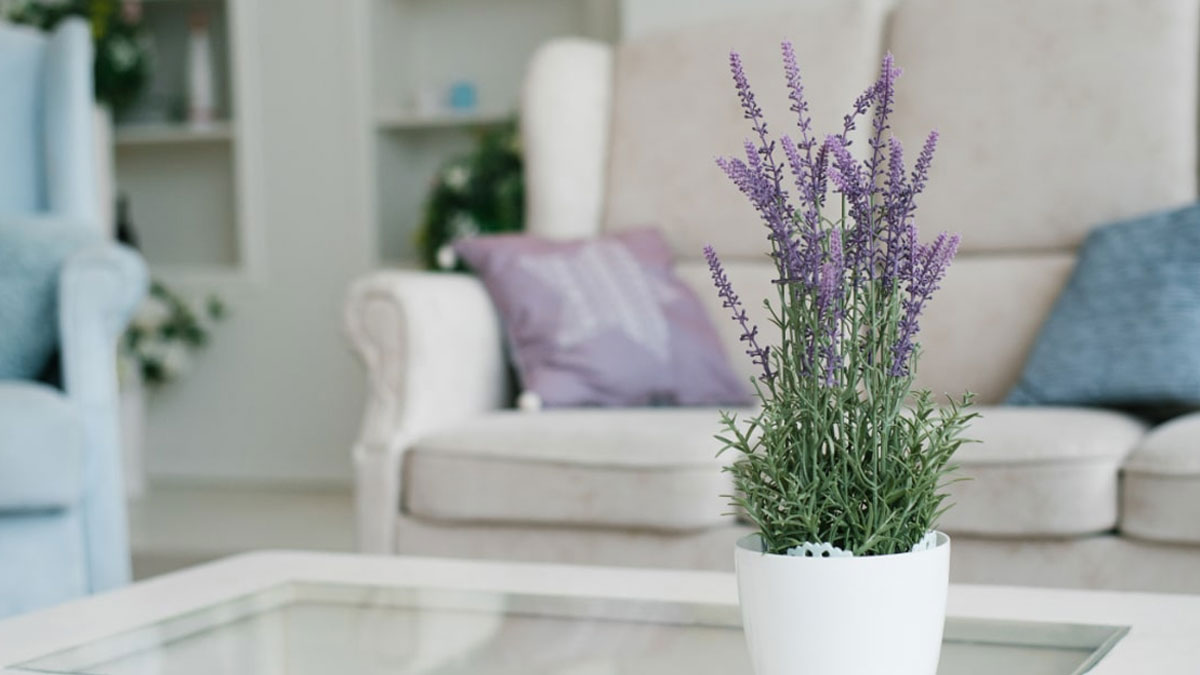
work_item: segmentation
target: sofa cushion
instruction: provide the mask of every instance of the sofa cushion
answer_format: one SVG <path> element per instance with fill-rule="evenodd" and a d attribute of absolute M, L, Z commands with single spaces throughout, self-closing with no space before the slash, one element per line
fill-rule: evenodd
<path fill-rule="evenodd" d="M 80 500 L 83 489 L 84 432 L 78 409 L 56 390 L 41 384 L 9 381 L 0 383 L 0 514 L 9 511 L 42 510 L 72 506 Z"/>
<path fill-rule="evenodd" d="M 979 407 L 981 417 L 974 421 L 964 436 L 978 442 L 963 445 L 953 460 L 960 468 L 959 476 L 969 479 L 951 484 L 948 490 L 953 507 L 943 516 L 940 527 L 950 533 L 1009 536 L 1073 536 L 1110 530 L 1117 524 L 1118 474 L 1120 465 L 1145 434 L 1145 425 L 1134 418 L 1115 412 L 1093 409 L 1037 407 Z"/>
<path fill-rule="evenodd" d="M 645 228 L 593 239 L 553 240 L 531 235 L 513 234 L 464 237 L 453 248 L 481 278 L 501 315 L 514 365 L 524 391 L 537 395 L 548 408 L 590 405 L 628 407 L 653 405 L 722 406 L 748 405 L 751 390 L 733 371 L 701 299 L 674 274 L 669 247 L 656 229 Z"/>
<path fill-rule="evenodd" d="M 536 413 L 501 410 L 419 439 L 406 455 L 403 469 L 404 511 L 416 517 L 449 521 L 599 526 L 674 531 L 692 530 L 729 523 L 726 495 L 732 492 L 731 482 L 716 454 L 720 446 L 713 437 L 719 430 L 719 415 L 715 409 L 652 409 L 553 409 Z"/>
<path fill-rule="evenodd" d="M 102 235 L 82 223 L 60 218 L 40 216 L 0 216 L 0 324 L 4 331 L 4 339 L 0 343 L 0 379 L 32 379 L 42 372 L 58 344 L 58 282 L 63 265 L 71 255 L 89 245 L 102 240 Z"/>
<path fill-rule="evenodd" d="M 893 123 L 899 134 L 918 134 L 935 127 L 942 134 L 926 193 L 921 196 L 920 223 L 924 231 L 950 230 L 962 233 L 960 253 L 1058 251 L 1074 249 L 1094 225 L 1192 201 L 1196 191 L 1197 3 L 1174 0 L 1005 0 L 1001 2 L 963 2 L 959 0 L 904 0 L 894 12 L 888 44 L 903 70 Z M 902 139 L 915 145 L 919 136 Z"/>
<path fill-rule="evenodd" d="M 578 409 L 525 413 L 503 410 L 421 439 L 408 451 L 404 465 L 404 511 L 417 518 L 455 522 L 590 526 L 685 531 L 728 524 L 726 498 L 732 488 L 728 475 L 721 471 L 724 460 L 714 456 L 720 445 L 711 437 L 719 430 L 717 411 L 709 409 Z M 985 407 L 966 435 L 979 443 L 965 444 L 954 459 L 966 479 L 949 486 L 951 508 L 939 525 L 950 533 L 1009 536 L 1071 536 L 1110 530 L 1117 524 L 1118 468 L 1144 435 L 1143 423 L 1120 413 L 1088 409 Z"/>
<path fill-rule="evenodd" d="M 1200 543 L 1200 459 L 1200 413 L 1194 413 L 1173 420 L 1150 431 L 1125 462 L 1122 489 L 1121 531 L 1125 534 L 1165 542 Z"/>
<path fill-rule="evenodd" d="M 1171 407 L 1200 405 L 1200 353 L 1195 348 L 1200 339 L 1200 204 L 1181 209 L 1150 214 L 1094 230 L 1083 244 L 1075 270 L 1041 330 L 1017 386 L 1010 394 L 1007 402 L 1017 404 Z"/>
<path fill-rule="evenodd" d="M 930 388 L 935 394 L 974 392 L 978 403 L 998 403 L 1017 380 L 1024 359 L 1071 269 L 1073 256 L 1066 254 L 1030 256 L 1007 255 L 961 256 L 950 268 L 937 298 L 931 303 L 921 321 L 919 340 L 924 347 L 917 374 L 917 386 Z M 776 343 L 777 332 L 762 307 L 762 300 L 777 298 L 773 264 L 764 258 L 763 262 L 736 260 L 726 262 L 725 268 L 734 289 L 738 292 L 752 321 L 759 326 L 764 343 Z M 709 270 L 703 262 L 682 261 L 677 265 L 678 276 L 695 290 L 708 309 L 733 364 L 746 379 L 757 375 L 740 339 L 740 326 L 728 320 L 728 312 L 713 293 Z"/>

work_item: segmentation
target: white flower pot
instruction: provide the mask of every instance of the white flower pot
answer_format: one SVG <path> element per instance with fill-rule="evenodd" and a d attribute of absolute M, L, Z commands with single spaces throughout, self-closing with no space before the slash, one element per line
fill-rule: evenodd
<path fill-rule="evenodd" d="M 744 537 L 737 542 L 735 560 L 744 631 L 756 675 L 795 675 L 799 673 L 836 673 L 840 675 L 935 675 L 939 660 L 948 586 L 950 539 L 939 531 L 935 547 L 919 552 L 880 556 L 817 558 L 764 554 L 757 534 Z"/>

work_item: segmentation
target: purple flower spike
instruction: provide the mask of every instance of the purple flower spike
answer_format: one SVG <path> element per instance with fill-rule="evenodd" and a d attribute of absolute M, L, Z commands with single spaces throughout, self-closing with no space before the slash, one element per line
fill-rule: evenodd
<path fill-rule="evenodd" d="M 809 186 L 808 162 L 800 153 L 800 149 L 789 135 L 785 135 L 780 138 L 780 145 L 784 152 L 784 155 L 793 174 L 798 192 L 802 195 Z"/>
<path fill-rule="evenodd" d="M 778 198 L 780 208 L 791 213 L 787 201 L 787 196 L 782 187 L 782 173 L 773 156 L 774 144 L 769 138 L 765 121 L 746 77 L 740 55 L 734 50 L 730 55 L 730 67 L 736 90 L 741 103 L 744 117 L 752 122 L 752 127 L 759 140 L 757 151 L 761 156 L 762 166 L 759 170 L 774 187 Z M 746 143 L 748 152 L 753 145 Z"/>
<path fill-rule="evenodd" d="M 851 112 L 846 114 L 843 118 L 843 129 L 840 135 L 845 145 L 849 146 L 851 142 L 849 138 L 850 133 L 857 128 L 856 120 L 859 117 L 866 114 L 874 102 L 877 95 L 877 85 L 873 84 L 864 91 L 853 103 Z"/>
<path fill-rule="evenodd" d="M 851 214 L 857 222 L 866 222 L 870 220 L 870 210 L 867 202 L 873 188 L 862 168 L 850 153 L 845 143 L 839 136 L 832 135 L 827 138 L 825 145 L 832 159 L 829 174 L 837 190 L 846 196 L 851 206 Z"/>
<path fill-rule="evenodd" d="M 890 195 L 902 195 L 905 187 L 903 148 L 901 141 L 893 137 L 888 138 L 889 148 L 888 162 L 889 170 L 886 186 Z"/>
<path fill-rule="evenodd" d="M 803 223 L 806 228 L 818 228 L 818 208 L 823 199 L 823 193 L 819 198 L 816 192 L 817 184 L 811 159 L 805 156 L 790 136 L 785 135 L 780 138 L 780 145 L 793 175 L 798 193 L 803 197 L 805 207 L 802 214 L 803 218 Z"/>
<path fill-rule="evenodd" d="M 739 97 L 745 118 L 753 121 L 757 131 L 760 126 L 762 135 L 766 133 L 765 121 L 763 121 L 761 108 L 757 105 L 756 100 L 745 73 L 740 54 L 735 51 L 730 53 L 730 67 L 738 97 Z"/>
<path fill-rule="evenodd" d="M 780 280 L 785 281 L 797 278 L 801 268 L 800 254 L 798 242 L 794 239 L 790 216 L 782 206 L 782 200 L 764 169 L 761 159 L 751 143 L 746 141 L 747 161 L 734 158 L 717 158 L 717 164 L 749 200 L 768 227 L 768 239 L 772 242 Z"/>
<path fill-rule="evenodd" d="M 950 235 L 943 232 L 929 245 L 916 245 L 912 258 L 914 263 L 911 269 L 904 270 L 909 282 L 907 288 L 908 295 L 902 302 L 904 312 L 899 322 L 899 334 L 892 348 L 893 358 L 889 374 L 895 376 L 906 376 L 909 372 L 909 361 L 915 346 L 913 340 L 919 329 L 918 319 L 931 295 L 940 288 L 940 283 L 956 253 L 960 240 L 959 234 Z"/>
<path fill-rule="evenodd" d="M 876 182 L 881 171 L 884 160 L 884 150 L 888 143 L 884 136 L 890 129 L 889 117 L 892 112 L 895 98 L 895 82 L 902 70 L 895 66 L 892 54 L 888 51 L 883 60 L 880 77 L 875 86 L 875 104 L 872 122 L 873 134 L 870 140 L 871 155 L 867 162 L 867 168 L 872 184 Z"/>
<path fill-rule="evenodd" d="M 908 224 L 912 202 L 909 187 L 905 176 L 902 143 L 891 136 L 888 140 L 888 174 L 885 180 L 882 198 L 882 223 L 880 235 L 886 248 L 880 279 L 885 293 L 890 292 L 900 271 L 902 261 L 911 250 L 913 242 L 910 236 L 912 229 Z"/>
<path fill-rule="evenodd" d="M 862 167 L 853 157 L 840 137 L 832 134 L 827 139 L 825 145 L 831 158 L 829 176 L 837 191 L 844 195 L 849 205 L 849 213 L 854 223 L 848 243 L 847 256 L 860 281 L 875 278 L 876 239 L 870 203 L 873 187 Z"/>
<path fill-rule="evenodd" d="M 920 154 L 914 166 L 911 180 L 912 188 L 912 193 L 914 196 L 922 193 L 926 185 L 930 168 L 932 163 L 932 159 L 939 139 L 939 134 L 936 130 L 932 130 L 929 134 Z"/>
<path fill-rule="evenodd" d="M 827 184 L 829 160 L 829 150 L 827 144 L 822 144 L 818 149 L 812 168 L 813 173 L 811 178 L 813 186 L 813 190 L 816 201 L 819 207 L 824 204 L 827 188 Z"/>
<path fill-rule="evenodd" d="M 818 312 L 824 328 L 823 337 L 824 382 L 827 387 L 834 387 L 838 382 L 837 374 L 841 366 L 839 346 L 843 314 L 845 261 L 843 255 L 842 234 L 839 228 L 829 232 L 829 260 L 822 265 L 818 293 Z"/>
<path fill-rule="evenodd" d="M 896 83 L 901 73 L 890 53 L 882 59 L 878 79 L 856 99 L 839 132 L 822 137 L 815 133 L 794 47 L 786 41 L 781 46 L 787 94 L 799 133 L 776 137 L 784 157 L 778 163 L 762 112 L 751 90 L 739 54 L 730 54 L 730 66 L 741 109 L 755 133 L 745 143 L 745 157 L 718 158 L 717 164 L 748 199 L 767 227 L 772 256 L 777 266 L 781 305 L 774 314 L 783 334 L 784 350 L 773 354 L 778 367 L 827 386 L 857 387 L 866 378 L 881 375 L 908 377 L 923 308 L 940 283 L 958 247 L 958 237 L 944 234 L 925 246 L 919 243 L 915 221 L 916 199 L 926 187 L 938 138 L 936 131 L 928 136 L 910 171 L 906 168 L 903 145 L 892 135 L 890 118 L 896 104 Z M 711 248 L 705 251 L 720 296 L 742 328 L 748 352 L 767 380 L 773 377 L 766 348 L 759 348 L 756 335 Z M 850 133 L 868 112 L 872 117 L 866 157 L 860 161 L 850 151 Z M 832 208 L 826 203 L 830 185 L 843 198 Z M 785 190 L 783 172 L 792 178 Z"/>
<path fill-rule="evenodd" d="M 800 147 L 810 152 L 809 158 L 811 162 L 811 149 L 816 144 L 811 132 L 811 119 L 802 81 L 793 46 L 790 41 L 784 41 L 781 46 L 787 85 L 789 92 L 788 97 L 791 102 L 790 110 L 797 115 L 797 125 L 801 133 L 801 140 Z"/>
<path fill-rule="evenodd" d="M 745 144 L 746 158 L 743 168 L 738 167 L 736 161 L 728 158 L 718 160 L 718 164 L 750 200 L 768 225 L 779 272 L 778 282 L 787 282 L 802 278 L 798 245 L 793 236 L 795 213 L 783 185 L 783 173 L 774 156 L 774 143 L 768 136 L 766 123 L 748 82 L 740 56 L 737 52 L 730 52 L 731 72 L 745 118 L 751 121 L 759 142 L 758 146 L 747 140 Z M 740 174 L 737 178 L 731 171 Z"/>
<path fill-rule="evenodd" d="M 808 207 L 804 214 L 806 222 L 813 224 L 817 218 L 817 211 L 824 199 L 824 169 L 814 163 L 813 149 L 816 145 L 816 138 L 811 131 L 812 122 L 792 42 L 784 41 L 781 46 L 791 111 L 797 115 L 797 126 L 800 131 L 800 143 L 795 145 L 786 135 L 780 142 L 793 146 L 791 153 L 785 148 L 796 181 L 799 194 L 803 197 Z"/>
<path fill-rule="evenodd" d="M 829 246 L 828 261 L 822 265 L 818 294 L 818 305 L 824 313 L 838 305 L 843 292 L 842 281 L 842 274 L 844 265 L 841 236 L 840 231 L 829 232 Z"/>
<path fill-rule="evenodd" d="M 731 318 L 738 323 L 742 329 L 741 340 L 747 343 L 747 353 L 755 364 L 763 369 L 762 381 L 769 382 L 774 376 L 770 364 L 770 347 L 759 347 L 757 340 L 758 327 L 750 324 L 746 313 L 739 298 L 733 289 L 712 246 L 705 246 L 704 251 L 714 284 L 718 291 L 718 295 L 723 301 L 723 307 L 732 311 Z"/>

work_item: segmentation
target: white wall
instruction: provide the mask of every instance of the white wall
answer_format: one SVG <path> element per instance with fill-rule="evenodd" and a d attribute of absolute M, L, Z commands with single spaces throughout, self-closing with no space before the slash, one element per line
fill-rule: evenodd
<path fill-rule="evenodd" d="M 254 223 L 261 248 L 258 268 L 249 280 L 217 283 L 232 309 L 232 318 L 217 328 L 211 347 L 202 353 L 187 378 L 156 393 L 151 402 L 147 446 L 150 476 L 261 480 L 349 481 L 349 451 L 363 403 L 362 376 L 341 335 L 341 299 L 350 280 L 373 266 L 374 231 L 368 211 L 367 169 L 358 17 L 348 3 L 319 0 L 229 0 L 238 3 L 252 39 L 241 45 L 251 87 L 242 93 L 239 114 L 245 114 L 240 141 L 250 143 L 256 174 L 252 179 L 260 222 Z M 213 287 L 193 282 L 189 291 Z"/>

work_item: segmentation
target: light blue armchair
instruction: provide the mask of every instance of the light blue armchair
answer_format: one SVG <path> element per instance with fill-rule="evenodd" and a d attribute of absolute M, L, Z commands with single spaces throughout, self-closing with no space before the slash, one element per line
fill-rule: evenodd
<path fill-rule="evenodd" d="M 0 246 L 7 245 L 8 270 L 0 270 L 0 293 L 22 293 L 24 280 L 12 270 L 20 268 L 22 235 L 45 238 L 47 232 L 68 233 L 79 243 L 60 265 L 50 269 L 45 296 L 57 304 L 61 384 L 24 380 L 0 380 L 0 617 L 128 583 L 130 566 L 117 419 L 116 341 L 147 285 L 145 266 L 136 253 L 105 241 L 99 211 L 92 109 L 91 41 L 86 23 L 72 19 L 48 36 L 0 22 Z M 28 326 L 0 325 L 0 339 L 19 339 Z"/>

